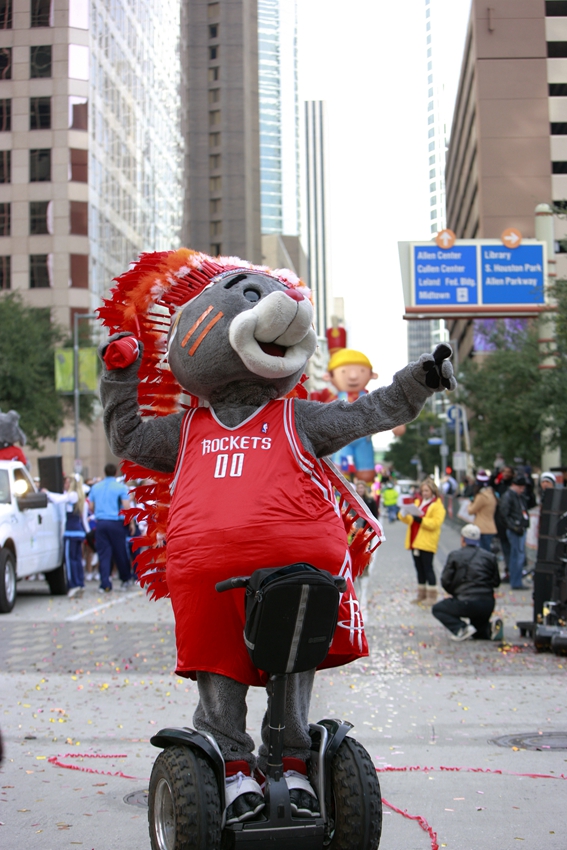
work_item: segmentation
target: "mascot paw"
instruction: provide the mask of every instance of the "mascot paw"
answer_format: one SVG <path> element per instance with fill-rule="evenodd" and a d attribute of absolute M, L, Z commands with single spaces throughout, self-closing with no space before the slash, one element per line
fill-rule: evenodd
<path fill-rule="evenodd" d="M 457 383 L 454 376 L 452 364 L 449 359 L 452 355 L 452 351 L 451 347 L 445 344 L 439 344 L 434 350 L 432 354 L 423 354 L 420 358 L 418 362 L 425 375 L 425 383 L 428 388 L 435 390 L 441 390 L 445 389 L 451 391 L 457 388 Z"/>
<path fill-rule="evenodd" d="M 240 771 L 236 774 L 226 778 L 226 798 L 225 825 L 250 820 L 264 808 L 265 802 L 260 786 L 253 778 Z"/>
<path fill-rule="evenodd" d="M 292 814 L 301 817 L 320 817 L 320 809 L 316 795 L 311 785 L 306 776 L 294 770 L 285 770 L 284 775 L 290 794 L 290 803 Z"/>
<path fill-rule="evenodd" d="M 104 345 L 99 348 L 99 353 L 109 371 L 126 368 L 136 362 L 141 353 L 142 349 L 141 345 L 135 337 L 127 333 L 114 334 Z"/>

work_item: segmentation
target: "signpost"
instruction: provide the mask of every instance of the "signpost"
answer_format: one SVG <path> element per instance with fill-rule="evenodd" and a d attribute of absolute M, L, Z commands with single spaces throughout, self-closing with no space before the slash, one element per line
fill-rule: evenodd
<path fill-rule="evenodd" d="M 447 234 L 447 239 L 428 242 L 399 242 L 399 249 L 407 319 L 504 316 L 536 316 L 545 308 L 545 294 L 546 244 L 542 241 L 522 238 L 520 232 L 512 228 L 502 234 L 502 239 L 458 240 L 452 244 L 447 230 L 437 236 Z"/>

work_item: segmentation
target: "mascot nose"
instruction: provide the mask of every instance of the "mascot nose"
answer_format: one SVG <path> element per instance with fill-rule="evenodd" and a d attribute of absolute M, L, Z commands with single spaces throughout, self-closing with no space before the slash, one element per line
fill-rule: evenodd
<path fill-rule="evenodd" d="M 304 296 L 296 289 L 292 288 L 286 288 L 285 292 L 289 297 L 298 302 L 304 301 Z"/>

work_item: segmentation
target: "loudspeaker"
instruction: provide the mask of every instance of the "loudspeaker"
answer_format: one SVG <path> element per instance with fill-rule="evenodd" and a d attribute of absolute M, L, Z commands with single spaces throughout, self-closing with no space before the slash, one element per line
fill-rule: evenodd
<path fill-rule="evenodd" d="M 552 564 L 547 564 L 537 563 L 534 574 L 533 597 L 533 621 L 537 623 L 537 616 L 542 615 L 544 602 L 554 599 L 553 595 L 556 582 L 556 577 L 557 567 Z"/>
<path fill-rule="evenodd" d="M 64 493 L 64 479 L 62 461 L 62 456 L 47 456 L 38 458 L 38 463 L 40 482 L 40 488 L 44 488 L 57 493 Z"/>
<path fill-rule="evenodd" d="M 567 564 L 567 488 L 544 490 L 541 506 L 538 548 L 537 558 L 538 562 Z"/>

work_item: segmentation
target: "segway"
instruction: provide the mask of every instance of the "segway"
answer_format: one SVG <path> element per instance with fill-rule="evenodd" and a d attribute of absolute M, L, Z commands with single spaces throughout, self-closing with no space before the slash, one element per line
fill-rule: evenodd
<path fill-rule="evenodd" d="M 261 850 L 264 846 L 278 850 L 376 850 L 380 842 L 382 823 L 382 803 L 379 783 L 372 760 L 361 744 L 348 735 L 353 724 L 330 718 L 310 725 L 311 753 L 307 775 L 318 796 L 320 816 L 310 817 L 293 815 L 282 761 L 287 675 L 316 668 L 327 655 L 337 622 L 339 594 L 347 589 L 345 579 L 305 564 L 295 564 L 281 568 L 256 570 L 251 577 L 234 577 L 215 585 L 219 592 L 245 587 L 246 619 L 244 639 L 254 665 L 270 673 L 271 691 L 268 703 L 269 731 L 268 754 L 264 791 L 265 807 L 254 819 L 225 825 L 222 820 L 225 807 L 225 764 L 214 736 L 187 728 L 166 728 L 150 739 L 153 745 L 163 750 L 154 763 L 149 786 L 149 827 L 152 850 Z"/>

